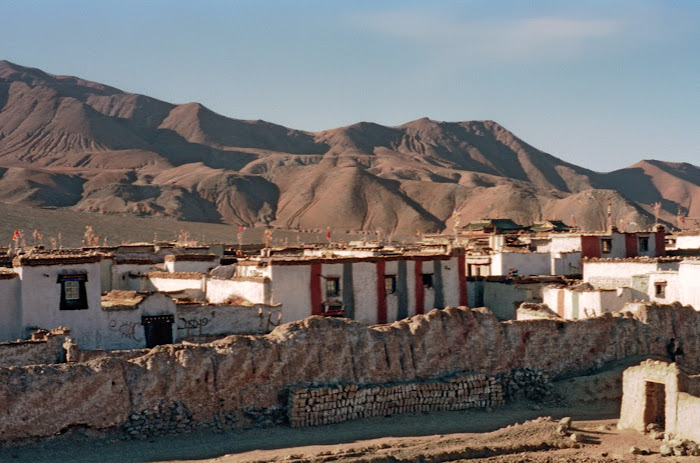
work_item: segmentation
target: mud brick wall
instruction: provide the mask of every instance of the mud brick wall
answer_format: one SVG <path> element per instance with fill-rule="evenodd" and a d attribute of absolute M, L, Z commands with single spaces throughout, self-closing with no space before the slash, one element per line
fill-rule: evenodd
<path fill-rule="evenodd" d="M 4 342 L 0 343 L 0 367 L 17 367 L 33 365 L 63 363 L 65 360 L 65 352 L 62 345 L 65 340 L 65 335 L 60 331 L 48 333 L 43 339 Z"/>
<path fill-rule="evenodd" d="M 700 372 L 700 313 L 689 307 L 650 304 L 642 307 L 634 314 L 627 313 L 582 320 L 536 320 L 499 322 L 487 309 L 445 308 L 387 325 L 365 326 L 348 320 L 313 317 L 280 326 L 265 336 L 234 335 L 208 344 L 158 346 L 137 358 L 100 358 L 83 363 L 0 368 L 0 440 L 51 435 L 74 426 L 105 428 L 123 426 L 134 413 L 165 404 L 179 403 L 189 411 L 193 423 L 205 423 L 219 417 L 239 414 L 248 409 L 271 410 L 281 407 L 280 395 L 292 387 L 311 387 L 318 384 L 396 384 L 430 382 L 435 378 L 462 372 L 480 372 L 493 376 L 520 368 L 544 372 L 553 380 L 595 370 L 607 362 L 638 355 L 665 356 L 668 340 L 674 337 L 684 350 L 681 366 L 689 372 Z"/>
<path fill-rule="evenodd" d="M 296 427 L 323 425 L 370 417 L 409 413 L 436 411 L 463 410 L 474 408 L 483 408 L 505 404 L 501 386 L 496 378 L 480 374 L 467 374 L 444 380 L 386 385 L 360 386 L 355 384 L 330 387 L 295 389 L 290 391 L 288 413 L 291 426 Z"/>

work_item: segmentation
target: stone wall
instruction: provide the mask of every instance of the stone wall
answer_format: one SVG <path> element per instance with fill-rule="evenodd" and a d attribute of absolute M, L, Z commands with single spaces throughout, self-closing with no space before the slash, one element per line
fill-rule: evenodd
<path fill-rule="evenodd" d="M 685 369 L 700 372 L 700 313 L 688 307 L 647 305 L 636 312 L 576 321 L 538 320 L 499 322 L 487 309 L 446 308 L 387 325 L 365 326 L 350 320 L 314 317 L 283 325 L 264 336 L 234 335 L 206 345 L 178 345 L 158 346 L 145 355 L 133 359 L 105 358 L 84 363 L 0 369 L 0 440 L 53 434 L 74 425 L 102 428 L 124 425 L 134 412 L 177 404 L 187 408 L 192 423 L 208 422 L 217 417 L 235 416 L 247 408 L 268 409 L 280 407 L 280 394 L 290 388 L 307 388 L 327 384 L 370 384 L 416 382 L 459 372 L 478 371 L 490 376 L 522 367 L 545 372 L 553 379 L 594 371 L 604 363 L 634 355 L 665 356 L 668 339 L 674 338 L 683 346 Z"/>
<path fill-rule="evenodd" d="M 398 384 L 365 386 L 355 384 L 324 387 L 295 389 L 290 392 L 288 411 L 289 421 L 292 427 L 324 425 L 362 418 L 407 413 L 456 410 L 497 406 L 505 403 L 501 386 L 496 378 L 474 373 L 455 376 L 449 379 Z"/>

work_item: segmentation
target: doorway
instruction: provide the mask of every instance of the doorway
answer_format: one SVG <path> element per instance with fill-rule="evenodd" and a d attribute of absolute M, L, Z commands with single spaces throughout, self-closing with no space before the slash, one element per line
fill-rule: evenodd
<path fill-rule="evenodd" d="M 665 384 L 646 381 L 645 386 L 644 422 L 645 429 L 650 424 L 654 423 L 659 425 L 663 429 L 665 426 L 665 398 L 666 400 Z"/>
<path fill-rule="evenodd" d="M 161 316 L 143 316 L 142 321 L 146 342 L 146 347 L 151 348 L 160 345 L 173 343 L 173 339 L 172 326 L 174 322 L 174 315 L 163 315 Z"/>

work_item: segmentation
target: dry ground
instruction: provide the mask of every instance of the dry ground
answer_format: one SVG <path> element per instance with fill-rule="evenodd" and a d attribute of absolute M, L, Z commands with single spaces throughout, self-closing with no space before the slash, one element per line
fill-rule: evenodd
<path fill-rule="evenodd" d="M 153 461 L 222 463 L 284 461 L 317 463 L 332 461 L 344 462 L 445 461 L 522 462 L 564 462 L 661 461 L 658 454 L 659 442 L 635 432 L 616 430 L 614 425 L 619 411 L 619 403 L 607 402 L 602 404 L 564 408 L 540 408 L 533 404 L 515 404 L 492 411 L 439 412 L 426 414 L 412 414 L 361 420 L 322 427 L 295 429 L 284 427 L 215 433 L 201 432 L 144 441 L 120 440 L 114 436 L 78 430 L 40 442 L 28 442 L 0 448 L 0 462 L 140 462 Z M 538 416 L 573 417 L 574 425 L 585 438 L 579 449 L 573 448 L 570 439 L 555 435 L 556 421 L 535 420 Z M 628 452 L 632 445 L 649 448 L 654 454 L 647 456 L 633 456 Z M 692 457 L 679 457 L 678 461 L 691 461 Z M 663 461 L 675 461 L 666 457 Z"/>

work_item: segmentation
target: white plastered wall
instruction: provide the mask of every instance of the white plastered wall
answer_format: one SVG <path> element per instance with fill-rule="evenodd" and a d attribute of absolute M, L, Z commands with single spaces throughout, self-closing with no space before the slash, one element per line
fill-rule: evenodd
<path fill-rule="evenodd" d="M 59 326 L 63 326 L 71 329 L 71 336 L 82 346 L 87 349 L 94 349 L 98 347 L 98 341 L 96 335 L 101 309 L 101 285 L 100 264 L 96 263 L 42 266 L 24 266 L 14 268 L 21 278 L 22 329 L 38 327 L 49 330 Z M 61 284 L 57 283 L 58 275 L 62 272 L 68 273 L 75 272 L 86 272 L 88 280 L 85 285 L 88 306 L 88 310 L 60 310 L 61 294 Z"/>
<path fill-rule="evenodd" d="M 281 323 L 286 323 L 282 307 L 273 307 L 265 305 L 242 306 L 218 304 L 179 304 L 177 308 L 176 321 L 177 338 L 181 339 L 189 336 L 206 335 L 251 334 L 261 334 L 274 329 L 280 320 L 279 315 L 282 314 Z"/>
<path fill-rule="evenodd" d="M 700 261 L 694 260 L 684 260 L 679 267 L 678 275 L 680 288 L 679 302 L 685 305 L 690 305 L 696 309 L 694 310 L 700 310 Z"/>
<path fill-rule="evenodd" d="M 165 265 L 166 270 L 171 273 L 186 272 L 206 273 L 217 266 L 217 260 L 208 261 L 196 261 L 180 260 L 170 261 L 166 260 Z"/>
<path fill-rule="evenodd" d="M 549 275 L 551 270 L 550 253 L 544 253 L 540 252 L 536 253 L 514 252 L 500 252 L 492 255 L 491 271 L 491 275 L 507 275 L 510 269 L 517 269 L 519 275 Z"/>
<path fill-rule="evenodd" d="M 551 253 L 551 275 L 578 275 L 582 274 L 581 251 L 573 251 L 569 252 Z"/>
<path fill-rule="evenodd" d="M 153 264 L 113 264 L 111 267 L 111 289 L 118 290 L 128 290 L 143 291 L 147 289 L 147 280 L 140 276 L 158 270 Z"/>
<path fill-rule="evenodd" d="M 270 284 L 269 280 L 263 281 L 258 281 L 250 279 L 229 279 L 209 278 L 206 287 L 206 298 L 208 302 L 218 304 L 223 303 L 231 297 L 235 296 L 243 298 L 255 304 L 271 304 L 269 289 Z"/>
<path fill-rule="evenodd" d="M 446 260 L 440 261 L 442 266 L 443 285 L 444 303 L 445 307 L 452 306 L 456 307 L 459 306 L 459 278 L 459 259 L 464 259 L 464 256 L 456 256 Z"/>
<path fill-rule="evenodd" d="M 203 273 L 201 276 L 195 277 L 184 277 L 180 278 L 170 277 L 166 278 L 154 276 L 148 276 L 150 284 L 155 291 L 164 292 L 172 292 L 190 289 L 197 289 L 202 291 L 206 290 L 205 276 Z"/>
<path fill-rule="evenodd" d="M 681 300 L 681 287 L 680 283 L 679 272 L 653 272 L 649 274 L 648 296 L 648 300 L 666 304 Z M 660 297 L 656 295 L 656 284 L 662 284 L 665 286 L 664 297 Z"/>
<path fill-rule="evenodd" d="M 141 323 L 143 316 L 176 315 L 176 305 L 173 299 L 163 294 L 156 293 L 145 296 L 144 300 L 136 306 L 127 308 L 115 309 L 102 309 L 99 318 L 100 322 L 96 327 L 95 336 L 98 348 L 109 350 L 137 349 L 146 347 L 145 330 Z M 178 341 L 176 329 L 173 325 L 173 343 Z M 88 349 L 88 347 L 83 345 L 80 340 L 76 339 L 81 348 Z"/>
<path fill-rule="evenodd" d="M 303 319 L 311 315 L 310 282 L 310 266 L 306 265 L 273 265 L 269 271 L 271 277 L 270 286 L 271 304 L 283 304 L 284 308 L 283 318 L 285 322 L 289 322 Z"/>
<path fill-rule="evenodd" d="M 662 270 L 676 270 L 678 267 L 678 262 L 663 262 L 659 263 L 655 262 L 633 261 L 626 260 L 618 261 L 611 260 L 607 261 L 603 260 L 601 261 L 592 261 L 584 262 L 583 267 L 583 281 L 591 284 L 596 287 L 608 287 L 631 286 L 633 275 L 643 275 Z"/>
<path fill-rule="evenodd" d="M 377 278 L 376 263 L 372 262 L 360 262 L 353 264 L 353 276 L 355 312 L 355 320 L 361 323 L 370 324 L 377 324 L 377 295 L 376 284 Z"/>
<path fill-rule="evenodd" d="M 386 294 L 387 316 L 387 321 L 390 323 L 397 320 L 398 310 L 398 290 L 392 294 Z M 385 276 L 395 276 L 397 283 L 398 288 L 398 261 L 387 261 L 385 268 Z"/>
<path fill-rule="evenodd" d="M 700 231 L 697 235 L 677 236 L 676 238 L 676 249 L 700 249 Z"/>

